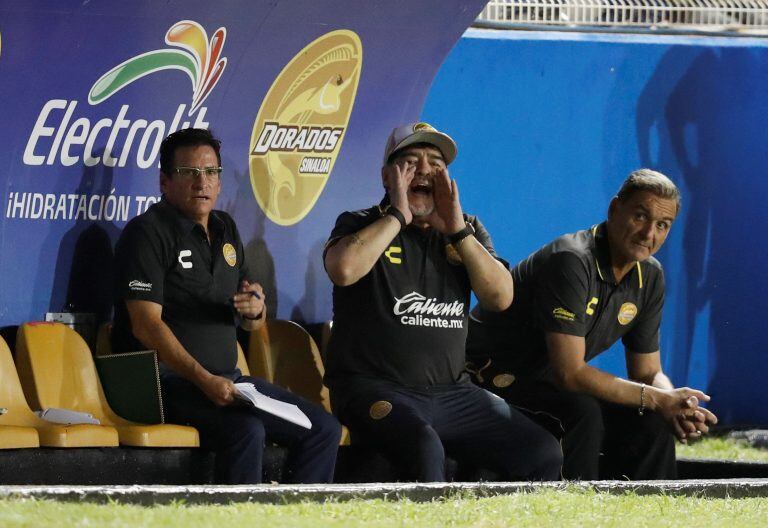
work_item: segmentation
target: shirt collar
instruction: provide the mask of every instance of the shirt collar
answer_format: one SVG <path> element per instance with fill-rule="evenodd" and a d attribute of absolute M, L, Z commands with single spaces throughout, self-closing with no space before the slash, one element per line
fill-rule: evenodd
<path fill-rule="evenodd" d="M 176 208 L 163 197 L 157 205 L 161 213 L 172 222 L 176 230 L 182 235 L 188 235 L 198 224 Z M 224 222 L 219 216 L 218 212 L 214 210 L 209 214 L 209 229 L 219 232 L 224 232 Z"/>
<path fill-rule="evenodd" d="M 590 230 L 594 240 L 593 251 L 593 255 L 598 274 L 600 279 L 611 284 L 617 284 L 612 270 L 610 252 L 605 222 L 594 226 Z M 640 262 L 636 262 L 634 268 L 624 277 L 623 282 L 631 280 L 636 280 L 640 289 L 643 289 L 643 277 Z"/>

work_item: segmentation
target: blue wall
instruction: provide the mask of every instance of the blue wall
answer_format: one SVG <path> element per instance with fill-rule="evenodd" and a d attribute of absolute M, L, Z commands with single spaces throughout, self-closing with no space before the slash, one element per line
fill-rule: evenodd
<path fill-rule="evenodd" d="M 768 312 L 768 288 L 764 274 L 768 269 L 768 209 L 764 204 L 768 189 L 768 119 L 768 96 L 768 41 L 759 39 L 695 38 L 469 30 L 458 43 L 435 78 L 422 118 L 453 134 L 461 150 L 451 172 L 458 181 L 464 209 L 478 214 L 488 227 L 501 254 L 514 263 L 559 234 L 577 230 L 603 220 L 609 200 L 627 174 L 638 167 L 650 167 L 668 174 L 683 191 L 683 208 L 667 242 L 657 256 L 665 266 L 668 287 L 662 332 L 663 366 L 675 384 L 700 387 L 712 396 L 711 406 L 725 423 L 768 423 L 768 393 L 763 387 L 764 369 L 768 368 L 768 339 L 763 328 Z M 623 352 L 616 347 L 599 358 L 595 364 L 616 373 L 624 372 Z"/>

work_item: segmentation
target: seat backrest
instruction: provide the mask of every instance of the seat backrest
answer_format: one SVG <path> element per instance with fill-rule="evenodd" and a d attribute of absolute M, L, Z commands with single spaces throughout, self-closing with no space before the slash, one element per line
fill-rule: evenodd
<path fill-rule="evenodd" d="M 72 329 L 60 323 L 44 323 L 40 322 L 20 325 L 17 336 L 17 368 L 22 386 L 27 400 L 33 408 L 40 409 L 54 407 L 89 413 L 106 425 L 125 422 L 112 412 L 107 402 L 98 377 L 89 347 L 80 335 Z"/>
<path fill-rule="evenodd" d="M 0 424 L 7 425 L 11 425 L 24 426 L 33 424 L 35 420 L 30 418 L 31 412 L 24 395 L 10 349 L 4 339 L 0 335 L 0 406 L 7 410 L 0 420 Z"/>
<path fill-rule="evenodd" d="M 291 321 L 277 320 L 269 320 L 261 329 L 251 332 L 248 354 L 248 361 L 252 375 L 263 378 L 329 410 L 330 402 L 327 389 L 323 384 L 324 368 L 318 347 L 310 335 L 299 325 Z"/>

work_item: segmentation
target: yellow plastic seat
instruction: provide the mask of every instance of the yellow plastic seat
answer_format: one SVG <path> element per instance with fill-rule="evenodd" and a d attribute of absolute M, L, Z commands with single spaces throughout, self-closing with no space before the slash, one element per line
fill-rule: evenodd
<path fill-rule="evenodd" d="M 324 408 L 327 412 L 331 412 L 329 392 L 323 383 L 324 367 L 320 352 L 313 338 L 299 325 L 291 321 L 279 320 L 270 320 L 258 330 L 251 332 L 247 359 L 253 375 L 264 379 Z M 345 427 L 342 434 L 341 445 L 348 444 L 348 432 Z"/>
<path fill-rule="evenodd" d="M 118 433 L 113 427 L 86 424 L 74 425 L 65 425 L 53 424 L 41 419 L 31 411 L 23 393 L 18 374 L 6 341 L 0 337 L 0 406 L 5 408 L 6 412 L 0 416 L 0 449 L 23 448 L 44 446 L 68 448 L 77 447 L 112 447 L 118 445 Z"/>
<path fill-rule="evenodd" d="M 17 337 L 17 368 L 27 399 L 33 407 L 42 408 L 54 407 L 90 413 L 104 425 L 116 428 L 120 444 L 139 447 L 199 447 L 199 436 L 197 430 L 191 427 L 171 424 L 143 425 L 128 421 L 114 413 L 106 400 L 89 348 L 80 335 L 70 328 L 59 323 L 28 323 L 20 326 Z"/>
<path fill-rule="evenodd" d="M 248 376 L 251 375 L 250 370 L 243 351 L 241 346 L 239 342 L 237 342 L 237 353 L 238 355 L 236 367 L 240 369 L 242 375 Z"/>

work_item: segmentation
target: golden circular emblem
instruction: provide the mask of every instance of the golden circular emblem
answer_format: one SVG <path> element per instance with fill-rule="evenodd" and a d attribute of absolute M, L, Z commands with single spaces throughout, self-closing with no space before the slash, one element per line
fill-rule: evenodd
<path fill-rule="evenodd" d="M 392 408 L 392 404 L 387 401 L 381 400 L 373 403 L 369 410 L 369 414 L 372 419 L 377 420 L 383 419 L 385 417 L 391 412 Z"/>
<path fill-rule="evenodd" d="M 621 305 L 618 315 L 618 322 L 622 325 L 626 325 L 633 320 L 637 313 L 637 308 L 635 304 L 628 302 Z"/>
<path fill-rule="evenodd" d="M 503 373 L 495 376 L 492 381 L 493 385 L 498 388 L 505 388 L 511 385 L 516 379 L 514 375 L 509 373 Z"/>
<path fill-rule="evenodd" d="M 233 268 L 236 264 L 237 260 L 237 256 L 236 251 L 233 245 L 229 243 L 225 243 L 222 250 L 225 259 L 228 264 Z"/>
<path fill-rule="evenodd" d="M 305 217 L 313 207 L 327 182 L 340 151 L 355 100 L 362 64 L 362 44 L 357 34 L 348 30 L 336 30 L 323 35 L 298 52 L 279 74 L 264 98 L 253 126 L 250 142 L 249 166 L 252 189 L 257 202 L 269 219 L 280 225 L 294 225 Z"/>

